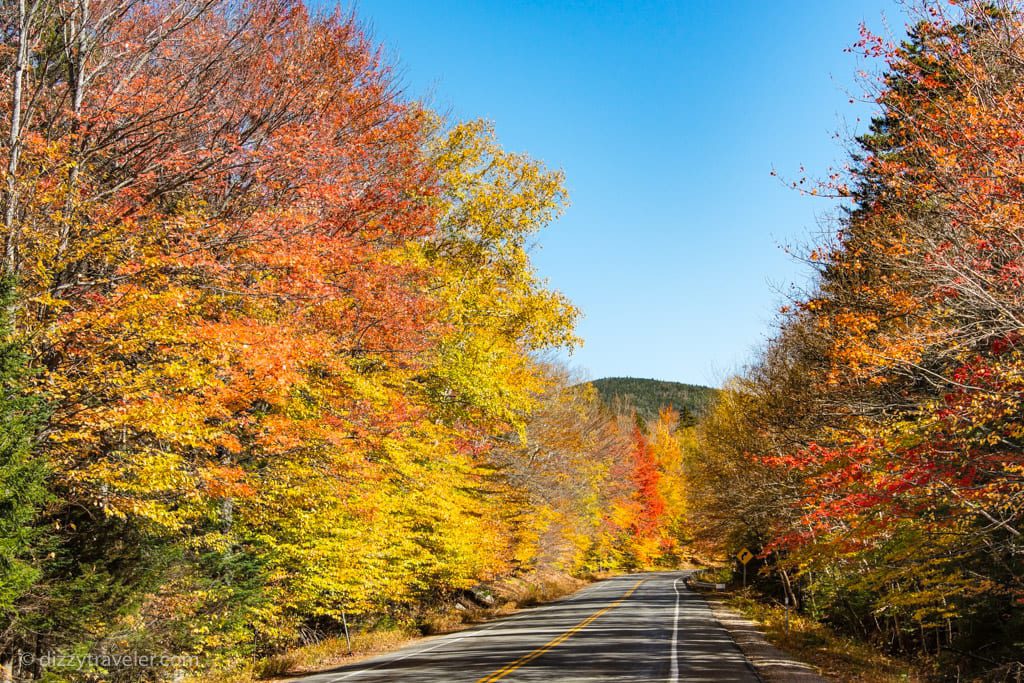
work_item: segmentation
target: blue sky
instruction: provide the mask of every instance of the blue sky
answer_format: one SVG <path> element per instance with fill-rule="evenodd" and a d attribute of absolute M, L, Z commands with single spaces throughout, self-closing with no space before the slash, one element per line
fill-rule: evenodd
<path fill-rule="evenodd" d="M 407 92 L 460 119 L 483 117 L 493 121 L 505 148 L 526 153 L 566 172 L 572 204 L 565 215 L 542 234 L 533 258 L 540 273 L 584 310 L 578 330 L 587 342 L 569 361 L 594 377 L 630 375 L 716 385 L 746 362 L 769 333 L 784 290 L 807 283 L 807 272 L 779 247 L 806 242 L 835 207 L 826 200 L 798 196 L 769 172 L 797 178 L 801 164 L 817 176 L 844 160 L 843 146 L 833 135 L 863 128 L 869 106 L 848 101 L 863 94 L 853 74 L 865 65 L 843 50 L 856 40 L 859 23 L 900 33 L 905 22 L 893 1 L 829 2 L 657 2 L 361 0 L 355 9 L 396 65 Z"/>

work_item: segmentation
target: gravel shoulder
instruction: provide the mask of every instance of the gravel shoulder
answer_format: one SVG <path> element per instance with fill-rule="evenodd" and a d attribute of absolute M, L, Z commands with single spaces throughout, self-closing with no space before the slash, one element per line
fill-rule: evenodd
<path fill-rule="evenodd" d="M 768 642 L 763 631 L 753 622 L 726 606 L 724 596 L 712 593 L 702 593 L 714 616 L 729 633 L 740 649 L 756 670 L 761 679 L 767 683 L 828 683 L 829 679 L 822 677 L 812 665 L 794 659 Z"/>

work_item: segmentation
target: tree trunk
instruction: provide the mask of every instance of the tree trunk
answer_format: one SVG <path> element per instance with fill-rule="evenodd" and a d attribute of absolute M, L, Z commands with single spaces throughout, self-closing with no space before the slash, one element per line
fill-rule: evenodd
<path fill-rule="evenodd" d="M 784 591 L 789 600 L 789 604 L 794 610 L 798 610 L 800 606 L 799 602 L 793 590 L 791 581 L 786 570 L 780 570 L 780 572 L 783 582 Z"/>
<path fill-rule="evenodd" d="M 4 275 L 14 275 L 16 270 L 16 251 L 17 237 L 15 228 L 18 198 L 17 176 L 22 142 L 22 118 L 24 79 L 28 61 L 32 18 L 26 0 L 18 0 L 18 45 L 15 58 L 11 89 L 11 107 L 6 186 L 4 193 L 4 216 L 5 238 L 3 269 Z"/>
<path fill-rule="evenodd" d="M 90 18 L 90 0 L 77 0 L 73 14 L 64 19 L 65 33 L 65 50 L 68 67 L 68 79 L 71 86 L 71 129 L 76 159 L 81 156 L 82 141 L 77 139 L 81 129 L 80 119 L 84 95 L 86 63 L 90 47 L 87 37 Z M 75 194 L 78 182 L 80 163 L 73 163 L 69 171 L 67 196 L 64 215 L 59 227 L 56 263 L 59 269 L 53 285 L 55 295 L 61 286 L 70 282 L 75 277 L 69 264 L 61 264 L 70 242 L 75 206 Z"/>

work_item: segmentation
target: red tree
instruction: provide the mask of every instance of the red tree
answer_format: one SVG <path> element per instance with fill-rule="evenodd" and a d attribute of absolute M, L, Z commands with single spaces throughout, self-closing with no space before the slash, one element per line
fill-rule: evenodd
<path fill-rule="evenodd" d="M 659 491 L 659 481 L 660 475 L 652 446 L 638 427 L 633 431 L 633 445 L 630 453 L 633 459 L 631 477 L 634 485 L 637 510 L 633 526 L 634 531 L 644 537 L 651 537 L 657 533 L 665 508 L 665 502 Z"/>

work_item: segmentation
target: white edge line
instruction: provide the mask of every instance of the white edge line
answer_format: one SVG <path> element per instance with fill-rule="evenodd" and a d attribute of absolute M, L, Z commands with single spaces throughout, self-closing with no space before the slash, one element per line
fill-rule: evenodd
<path fill-rule="evenodd" d="M 673 588 L 675 592 L 675 604 L 671 645 L 671 654 L 669 683 L 678 683 L 679 677 L 678 652 L 678 628 L 680 604 L 680 594 L 678 588 L 679 577 L 673 583 Z"/>
<path fill-rule="evenodd" d="M 375 665 L 366 667 L 355 671 L 344 673 L 336 678 L 330 679 L 331 683 L 355 676 L 367 672 L 372 671 L 403 660 L 410 657 L 428 652 L 475 636 L 495 628 L 502 624 L 499 622 L 486 627 L 478 629 L 460 637 L 452 639 L 444 639 L 440 642 L 430 647 L 413 651 L 402 656 L 388 659 Z"/>
<path fill-rule="evenodd" d="M 450 640 L 443 640 L 435 645 L 401 655 L 400 657 L 394 657 L 380 663 L 375 666 L 348 672 L 336 678 L 332 678 L 331 681 L 339 681 L 372 671 L 379 669 L 416 655 L 448 645 L 477 636 L 485 631 L 489 631 L 500 625 L 496 624 L 483 629 L 479 629 L 458 638 L 454 638 Z"/>

